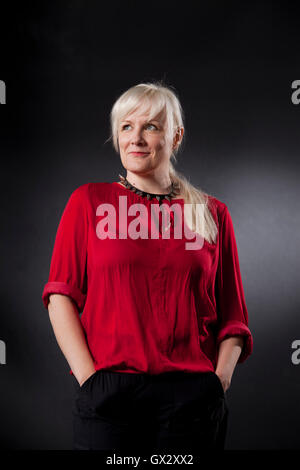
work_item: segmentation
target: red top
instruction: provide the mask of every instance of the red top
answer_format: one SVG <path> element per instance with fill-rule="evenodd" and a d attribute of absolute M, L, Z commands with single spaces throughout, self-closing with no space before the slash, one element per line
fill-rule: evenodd
<path fill-rule="evenodd" d="M 67 295 L 74 301 L 79 311 L 88 346 L 96 369 L 106 369 L 120 372 L 158 374 L 168 371 L 202 372 L 215 371 L 219 344 L 224 338 L 235 335 L 244 335 L 244 344 L 238 363 L 243 362 L 252 353 L 253 341 L 248 325 L 248 314 L 245 302 L 233 225 L 227 206 L 216 198 L 209 196 L 209 207 L 219 229 L 216 244 L 209 244 L 205 239 L 195 247 L 195 233 L 184 229 L 185 223 L 182 217 L 182 236 L 175 238 L 174 230 L 177 223 L 172 210 L 170 214 L 169 240 L 162 235 L 168 227 L 152 215 L 151 208 L 156 211 L 160 207 L 157 199 L 151 200 L 134 193 L 117 182 L 86 183 L 75 189 L 68 200 L 58 227 L 51 261 L 49 278 L 42 293 L 43 306 L 48 307 L 49 294 L 56 293 Z M 176 209 L 175 214 L 187 210 L 182 198 L 170 201 L 163 200 L 165 207 Z M 139 224 L 134 223 L 141 212 L 129 212 L 134 209 L 133 203 L 146 211 Z M 134 232 L 146 227 L 147 238 L 134 238 Z M 126 216 L 118 205 L 125 202 Z M 194 248 L 187 250 L 187 242 Z M 151 237 L 151 220 L 154 230 Z M 118 219 L 121 212 L 123 219 Z M 107 223 L 109 213 L 109 229 Z"/>

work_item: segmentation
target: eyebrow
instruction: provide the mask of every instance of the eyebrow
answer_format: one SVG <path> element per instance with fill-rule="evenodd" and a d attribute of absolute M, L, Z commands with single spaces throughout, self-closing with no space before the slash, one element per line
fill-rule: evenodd
<path fill-rule="evenodd" d="M 147 121 L 144 122 L 155 122 L 159 124 L 159 121 L 155 120 L 151 119 L 153 120 Z M 132 123 L 132 121 L 128 120 L 123 120 L 120 122 L 125 122 Z"/>

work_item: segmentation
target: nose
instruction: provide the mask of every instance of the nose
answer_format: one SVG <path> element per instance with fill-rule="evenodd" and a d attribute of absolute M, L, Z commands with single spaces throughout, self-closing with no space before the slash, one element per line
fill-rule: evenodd
<path fill-rule="evenodd" d="M 142 132 L 142 128 L 136 128 L 136 130 L 134 130 L 131 136 L 131 144 L 136 145 L 144 142 L 144 138 Z"/>

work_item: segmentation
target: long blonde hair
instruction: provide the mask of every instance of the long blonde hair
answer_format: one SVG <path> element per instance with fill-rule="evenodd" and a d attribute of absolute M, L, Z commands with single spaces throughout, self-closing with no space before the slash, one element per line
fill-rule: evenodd
<path fill-rule="evenodd" d="M 108 140 L 112 139 L 114 148 L 119 154 L 118 133 L 120 122 L 129 114 L 138 109 L 141 114 L 145 111 L 148 111 L 150 104 L 149 121 L 159 114 L 163 109 L 165 112 L 167 125 L 166 128 L 166 136 L 172 139 L 176 133 L 180 128 L 184 128 L 184 113 L 176 92 L 173 87 L 167 86 L 161 81 L 157 81 L 152 83 L 140 83 L 130 88 L 126 91 L 117 99 L 112 108 L 110 115 L 111 135 Z M 169 163 L 169 174 L 171 181 L 178 184 L 180 194 L 186 204 L 190 204 L 190 218 L 184 217 L 187 224 L 194 232 L 197 231 L 206 240 L 210 243 L 216 243 L 216 239 L 218 231 L 215 221 L 208 206 L 208 198 L 209 194 L 191 184 L 185 176 L 176 170 L 172 162 L 172 159 L 177 162 L 176 156 L 182 144 L 183 138 L 172 152 Z M 201 211 L 197 210 L 197 204 L 201 206 Z"/>

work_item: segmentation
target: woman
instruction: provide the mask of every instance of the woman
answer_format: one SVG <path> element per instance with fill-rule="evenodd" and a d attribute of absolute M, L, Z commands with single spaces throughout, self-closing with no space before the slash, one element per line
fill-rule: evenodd
<path fill-rule="evenodd" d="M 176 171 L 171 161 L 182 144 L 184 132 L 182 107 L 175 92 L 160 82 L 134 85 L 119 97 L 112 108 L 111 123 L 113 144 L 126 171 L 126 177 L 120 175 L 120 181 L 83 184 L 73 191 L 65 208 L 57 231 L 48 280 L 42 295 L 59 345 L 70 366 L 77 389 L 73 410 L 74 428 L 74 449 L 88 449 L 142 452 L 167 451 L 196 453 L 207 448 L 224 449 L 228 412 L 226 396 L 236 364 L 243 362 L 252 353 L 253 341 L 248 325 L 248 314 L 245 302 L 233 225 L 227 205 L 190 184 L 184 176 Z"/>

